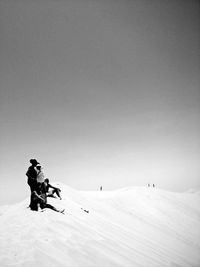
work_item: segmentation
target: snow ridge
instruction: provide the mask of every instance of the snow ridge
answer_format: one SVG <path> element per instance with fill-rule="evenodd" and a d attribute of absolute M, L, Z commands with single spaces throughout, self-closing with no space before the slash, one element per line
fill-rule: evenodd
<path fill-rule="evenodd" d="M 62 200 L 52 198 L 48 198 L 48 202 L 58 208 L 67 210 L 65 215 L 49 210 L 42 212 L 30 211 L 27 207 L 29 198 L 20 203 L 10 206 L 0 208 L 0 266 L 33 267 L 103 267 L 187 267 L 191 266 L 196 267 L 200 266 L 200 195 L 188 192 L 184 193 L 173 193 L 155 188 L 133 187 L 112 191 L 78 191 L 60 183 L 56 183 L 62 190 Z"/>

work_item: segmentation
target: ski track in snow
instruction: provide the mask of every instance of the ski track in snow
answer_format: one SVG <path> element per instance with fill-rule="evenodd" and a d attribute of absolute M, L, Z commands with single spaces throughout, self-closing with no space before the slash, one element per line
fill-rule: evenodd
<path fill-rule="evenodd" d="M 54 183 L 62 189 L 62 199 L 48 198 L 49 203 L 60 209 L 65 208 L 65 215 L 47 209 L 43 212 L 35 212 L 28 209 L 29 198 L 20 203 L 10 206 L 0 206 L 0 267 L 6 267 L 10 266 L 19 267 L 143 267 L 200 267 L 200 196 L 199 192 L 175 193 L 166 191 L 155 188 L 133 187 L 112 191 L 78 191 L 60 183 Z"/>

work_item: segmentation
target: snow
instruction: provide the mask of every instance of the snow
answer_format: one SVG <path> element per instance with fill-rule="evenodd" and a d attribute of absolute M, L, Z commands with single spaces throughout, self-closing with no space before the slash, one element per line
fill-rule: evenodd
<path fill-rule="evenodd" d="M 13 205 L 0 207 L 0 266 L 33 267 L 130 267 L 186 267 L 190 266 L 200 267 L 200 194 L 190 192 L 182 193 L 176 193 L 148 187 L 131 187 L 113 191 L 78 191 L 60 183 L 56 183 L 62 190 L 62 199 L 48 198 L 49 203 L 60 209 L 65 208 L 65 215 L 48 209 L 43 212 L 32 211 L 28 208 L 29 198 L 20 203 Z M 89 210 L 89 214 L 83 210 Z"/>

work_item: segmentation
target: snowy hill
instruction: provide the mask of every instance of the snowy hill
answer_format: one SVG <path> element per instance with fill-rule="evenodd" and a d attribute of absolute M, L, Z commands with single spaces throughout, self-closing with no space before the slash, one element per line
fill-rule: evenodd
<path fill-rule="evenodd" d="M 58 208 L 65 208 L 65 215 L 49 210 L 42 212 L 36 212 L 28 210 L 29 198 L 17 204 L 0 208 L 0 266 L 33 267 L 138 267 L 184 267 L 189 266 L 200 267 L 200 195 L 189 193 L 174 193 L 153 188 L 134 187 L 113 191 L 84 192 L 75 190 L 59 182 L 58 186 L 62 189 L 63 200 L 48 198 L 48 202 Z"/>

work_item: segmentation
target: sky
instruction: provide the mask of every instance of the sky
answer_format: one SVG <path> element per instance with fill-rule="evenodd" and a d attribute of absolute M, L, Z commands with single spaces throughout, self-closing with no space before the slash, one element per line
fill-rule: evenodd
<path fill-rule="evenodd" d="M 34 157 L 41 163 L 45 175 L 51 182 L 60 181 L 74 188 L 82 190 L 98 190 L 101 185 L 105 191 L 130 186 L 145 186 L 149 183 L 154 183 L 157 187 L 174 191 L 184 191 L 194 187 L 200 187 L 200 143 L 199 139 L 200 129 L 200 66 L 199 62 L 200 42 L 200 1 L 172 0 L 168 1 L 152 0 L 56 0 L 0 0 L 0 125 L 1 129 L 0 140 L 0 204 L 13 203 L 29 195 L 29 190 L 25 173 L 30 165 L 29 160 Z"/>

